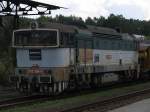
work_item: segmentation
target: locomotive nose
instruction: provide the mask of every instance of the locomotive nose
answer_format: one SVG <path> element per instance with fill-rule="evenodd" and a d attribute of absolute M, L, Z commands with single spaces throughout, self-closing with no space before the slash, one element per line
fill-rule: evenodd
<path fill-rule="evenodd" d="M 43 70 L 39 68 L 41 67 L 38 66 L 38 64 L 33 64 L 33 66 L 28 70 L 27 74 L 30 75 L 42 75 L 43 74 Z"/>

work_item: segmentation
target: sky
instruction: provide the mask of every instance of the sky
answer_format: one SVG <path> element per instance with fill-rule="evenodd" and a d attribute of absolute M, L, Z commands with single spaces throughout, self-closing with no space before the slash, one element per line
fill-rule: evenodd
<path fill-rule="evenodd" d="M 58 14 L 61 14 L 67 16 L 73 15 L 81 17 L 84 19 L 85 19 L 88 17 L 99 17 L 101 16 L 108 17 L 111 13 L 119 15 L 120 14 L 122 14 L 125 18 L 130 19 L 130 18 L 144 20 L 150 20 L 150 0 L 33 0 L 36 1 L 51 4 L 60 6 L 68 8 L 69 9 L 64 9 L 53 11 L 52 12 L 52 16 L 54 16 Z"/>

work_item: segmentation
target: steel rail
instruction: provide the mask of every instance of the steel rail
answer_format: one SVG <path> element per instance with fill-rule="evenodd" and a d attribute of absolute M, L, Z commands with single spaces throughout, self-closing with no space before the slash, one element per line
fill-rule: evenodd
<path fill-rule="evenodd" d="M 138 96 L 148 94 L 150 93 L 150 88 L 148 89 L 146 89 L 139 91 L 132 92 L 124 95 L 119 95 L 121 96 L 114 97 L 100 101 L 96 101 L 98 102 L 84 104 L 80 106 L 71 108 L 65 109 L 59 112 L 80 112 L 94 108 L 98 107 L 102 107 L 106 105 L 109 105 L 110 103 L 117 102 L 132 98 Z"/>
<path fill-rule="evenodd" d="M 28 96 L 20 97 L 12 99 L 1 101 L 0 102 L 0 110 L 7 109 L 18 106 L 24 105 L 28 105 L 33 103 L 46 101 L 51 97 L 47 96 L 37 95 L 31 95 L 33 96 Z"/>

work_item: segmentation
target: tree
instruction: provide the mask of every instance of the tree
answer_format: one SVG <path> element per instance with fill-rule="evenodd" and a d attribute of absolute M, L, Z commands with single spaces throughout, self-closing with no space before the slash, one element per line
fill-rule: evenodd
<path fill-rule="evenodd" d="M 12 71 L 13 65 L 13 56 L 9 53 L 11 52 L 10 49 L 12 37 L 13 27 L 13 18 L 11 17 L 6 17 L 4 18 L 6 19 L 2 18 L 2 22 L 0 28 L 0 52 L 1 52 L 0 55 L 0 80 L 1 78 L 0 83 L 3 83 L 4 79 L 6 81 L 7 78 L 8 80 L 8 76 L 11 71 Z"/>
<path fill-rule="evenodd" d="M 90 17 L 88 17 L 85 21 L 86 24 L 89 25 L 96 25 L 96 22 Z"/>
<path fill-rule="evenodd" d="M 106 21 L 105 17 L 101 16 L 97 19 L 97 21 L 96 25 L 99 26 L 105 26 L 106 25 Z"/>

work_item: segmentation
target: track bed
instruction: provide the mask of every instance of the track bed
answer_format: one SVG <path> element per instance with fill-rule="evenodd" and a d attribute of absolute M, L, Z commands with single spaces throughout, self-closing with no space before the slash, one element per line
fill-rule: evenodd
<path fill-rule="evenodd" d="M 96 91 L 92 93 L 93 92 L 86 94 L 80 94 L 80 91 L 78 95 L 71 95 L 67 97 L 63 97 L 63 96 L 55 98 L 52 100 L 47 101 L 47 100 L 43 102 L 43 101 L 39 103 L 40 102 L 33 103 L 29 105 L 13 108 L 8 110 L 9 111 L 2 110 L 2 112 L 9 112 L 7 111 L 16 112 L 34 112 L 32 111 L 39 112 L 52 112 L 66 110 L 81 106 L 84 104 L 94 103 L 97 102 L 112 98 L 117 97 L 121 95 L 128 94 L 136 91 L 140 91 L 145 89 L 149 89 L 150 85 L 150 83 L 149 82 L 141 84 L 127 86 L 110 89 L 106 89 L 103 91 Z"/>

